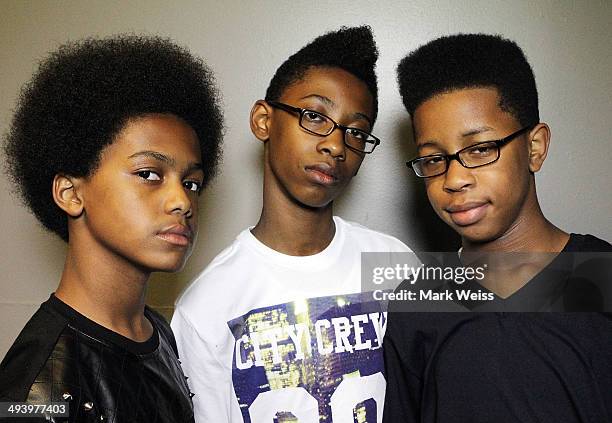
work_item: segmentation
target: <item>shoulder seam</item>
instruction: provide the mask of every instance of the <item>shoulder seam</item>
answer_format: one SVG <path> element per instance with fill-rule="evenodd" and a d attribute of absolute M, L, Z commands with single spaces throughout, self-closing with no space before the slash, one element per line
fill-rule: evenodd
<path fill-rule="evenodd" d="M 195 327 L 191 321 L 181 310 L 182 309 L 177 306 L 175 309 L 174 314 L 178 313 L 185 322 L 196 335 L 201 342 L 206 345 L 209 346 L 208 348 L 210 351 L 210 345 L 200 334 L 200 332 L 195 329 Z M 214 359 L 220 366 L 225 367 L 219 360 L 216 354 L 212 354 L 212 355 Z"/>

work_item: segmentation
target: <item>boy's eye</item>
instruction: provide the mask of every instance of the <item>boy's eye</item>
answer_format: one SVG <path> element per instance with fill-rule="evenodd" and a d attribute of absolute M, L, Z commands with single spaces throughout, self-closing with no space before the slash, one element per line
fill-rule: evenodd
<path fill-rule="evenodd" d="M 348 128 L 346 132 L 350 137 L 360 141 L 363 142 L 368 138 L 368 134 L 367 134 L 360 130 L 355 128 Z"/>
<path fill-rule="evenodd" d="M 152 181 L 161 180 L 161 179 L 160 175 L 153 171 L 148 170 L 138 171 L 137 175 L 142 178 L 148 180 Z"/>
<path fill-rule="evenodd" d="M 183 184 L 185 188 L 191 191 L 196 192 L 200 192 L 202 187 L 201 183 L 194 181 L 185 181 Z"/>
<path fill-rule="evenodd" d="M 309 122 L 316 123 L 321 123 L 326 121 L 326 118 L 320 114 L 316 112 L 308 110 L 306 110 L 303 115 L 305 120 Z"/>
<path fill-rule="evenodd" d="M 423 164 L 427 165 L 428 166 L 434 166 L 439 164 L 445 161 L 445 160 L 444 156 L 439 155 L 441 156 L 433 156 L 426 158 L 423 159 Z"/>
<path fill-rule="evenodd" d="M 495 144 L 489 143 L 487 144 L 483 144 L 477 145 L 468 149 L 467 151 L 469 155 L 478 157 L 489 156 L 495 153 L 496 149 L 497 148 Z"/>

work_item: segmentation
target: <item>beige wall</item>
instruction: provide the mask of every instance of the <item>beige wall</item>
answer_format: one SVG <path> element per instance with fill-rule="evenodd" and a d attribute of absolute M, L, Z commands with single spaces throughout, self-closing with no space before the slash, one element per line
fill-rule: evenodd
<path fill-rule="evenodd" d="M 542 172 L 537 177 L 538 191 L 545 214 L 560 227 L 576 232 L 590 232 L 612 241 L 610 178 L 612 155 L 610 136 L 612 78 L 611 37 L 612 8 L 608 1 L 433 1 L 303 2 L 285 1 L 221 2 L 214 1 L 46 1 L 0 0 L 0 127 L 5 132 L 20 86 L 29 79 L 38 60 L 65 40 L 124 32 L 146 32 L 169 36 L 205 58 L 216 73 L 224 97 L 227 125 L 225 157 L 220 177 L 202 199 L 201 231 L 198 245 L 187 268 L 178 275 L 156 275 L 149 291 L 149 303 L 170 314 L 172 303 L 183 287 L 244 227 L 256 221 L 261 203 L 260 145 L 249 132 L 247 118 L 252 103 L 263 95 L 274 70 L 288 55 L 319 34 L 342 25 L 371 24 L 381 52 L 378 68 L 380 84 L 380 110 L 375 132 L 385 141 L 367 161 L 345 196 L 338 201 L 337 214 L 393 234 L 419 249 L 448 246 L 449 242 L 436 242 L 432 234 L 448 234 L 444 227 L 432 217 L 421 188 L 402 163 L 413 154 L 409 143 L 410 125 L 396 90 L 394 69 L 398 60 L 413 48 L 439 35 L 460 32 L 500 33 L 517 41 L 524 49 L 534 69 L 540 93 L 542 119 L 550 124 L 553 134 L 552 150 Z M 4 354 L 28 318 L 56 286 L 63 263 L 64 243 L 41 230 L 32 217 L 9 195 L 10 185 L 3 176 L 0 180 L 1 245 L 0 266 L 0 358 Z"/>

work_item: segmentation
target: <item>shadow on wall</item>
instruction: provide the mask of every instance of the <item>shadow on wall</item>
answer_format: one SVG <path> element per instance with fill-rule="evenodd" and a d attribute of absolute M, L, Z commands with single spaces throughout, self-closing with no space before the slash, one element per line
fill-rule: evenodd
<path fill-rule="evenodd" d="M 403 213 L 408 222 L 413 222 L 410 227 L 413 248 L 422 251 L 433 251 L 446 252 L 457 251 L 461 244 L 460 237 L 438 217 L 429 202 L 426 193 L 424 181 L 416 177 L 411 169 L 406 169 L 408 174 L 406 182 L 408 188 L 403 191 L 406 199 L 401 203 L 407 205 Z M 414 158 L 416 154 L 412 125 L 409 116 L 398 121 L 394 129 L 393 139 L 402 140 L 400 150 L 403 157 Z"/>

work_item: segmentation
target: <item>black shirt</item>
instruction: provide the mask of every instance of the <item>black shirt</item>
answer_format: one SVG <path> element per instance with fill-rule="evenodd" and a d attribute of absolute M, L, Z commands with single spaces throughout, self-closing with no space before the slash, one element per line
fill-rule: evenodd
<path fill-rule="evenodd" d="M 383 421 L 387 423 L 413 422 L 432 423 L 548 422 L 563 423 L 568 422 L 599 423 L 612 422 L 612 313 L 524 313 L 488 312 L 424 313 L 390 312 L 384 343 L 387 381 L 387 389 Z M 563 252 L 612 251 L 611 245 L 592 236 L 572 234 Z M 538 279 L 538 274 L 523 288 L 527 293 Z"/>
<path fill-rule="evenodd" d="M 33 404 L 49 402 L 68 402 L 70 407 L 70 422 L 193 422 L 193 410 L 189 390 L 179 364 L 175 340 L 168 325 L 160 315 L 146 307 L 145 316 L 152 324 L 154 332 L 150 339 L 141 343 L 133 341 L 90 320 L 52 295 L 39 309 L 28 322 L 10 349 L 0 365 L 0 400 L 26 402 Z M 14 421 L 25 421 L 21 418 Z"/>

